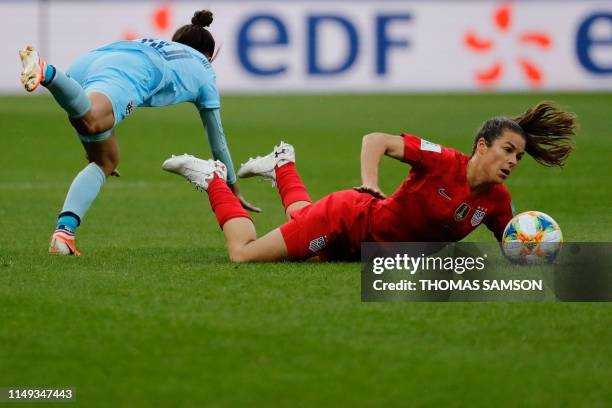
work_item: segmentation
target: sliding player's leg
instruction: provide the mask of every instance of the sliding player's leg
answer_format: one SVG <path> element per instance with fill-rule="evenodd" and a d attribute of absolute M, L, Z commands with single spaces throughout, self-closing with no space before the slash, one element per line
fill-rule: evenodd
<path fill-rule="evenodd" d="M 255 226 L 251 219 L 240 217 L 229 219 L 222 227 L 226 242 L 229 258 L 234 262 L 270 262 L 286 260 L 289 258 L 286 244 L 279 228 L 277 228 L 260 238 L 256 238 Z"/>
<path fill-rule="evenodd" d="M 272 152 L 266 156 L 253 158 L 246 163 L 242 165 L 238 172 L 238 176 L 243 178 L 259 176 L 271 181 L 278 188 L 284 208 L 289 219 L 291 212 L 310 205 L 312 201 L 299 175 L 295 166 L 295 152 L 293 146 L 282 141 L 278 146 L 275 146 Z"/>
<path fill-rule="evenodd" d="M 289 162 L 284 165 L 275 167 L 275 172 L 278 190 L 286 213 L 290 220 L 290 213 L 305 207 L 311 205 L 312 201 L 305 186 L 302 181 L 293 162 Z"/>
<path fill-rule="evenodd" d="M 166 160 L 162 166 L 164 170 L 181 175 L 201 189 L 207 191 L 211 207 L 224 234 L 230 259 L 235 262 L 251 262 L 280 261 L 288 258 L 287 247 L 278 228 L 261 238 L 257 239 L 254 223 L 226 183 L 226 167 L 221 161 L 202 160 L 190 155 L 180 155 Z"/>

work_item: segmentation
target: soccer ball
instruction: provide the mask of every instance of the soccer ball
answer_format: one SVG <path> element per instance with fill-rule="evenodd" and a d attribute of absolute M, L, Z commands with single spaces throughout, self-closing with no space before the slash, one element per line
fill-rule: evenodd
<path fill-rule="evenodd" d="M 560 251 L 563 240 L 563 236 L 560 227 L 553 218 L 544 213 L 536 211 L 528 211 L 517 215 L 509 222 L 504 231 L 502 241 L 502 246 L 504 254 L 511 262 L 515 263 L 528 265 L 546 263 L 552 263 L 555 259 Z"/>

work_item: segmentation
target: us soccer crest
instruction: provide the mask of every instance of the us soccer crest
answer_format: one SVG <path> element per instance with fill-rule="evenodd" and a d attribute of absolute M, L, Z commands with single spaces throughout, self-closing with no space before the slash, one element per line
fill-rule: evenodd
<path fill-rule="evenodd" d="M 471 209 L 471 207 L 466 203 L 464 202 L 459 205 L 455 211 L 454 215 L 455 221 L 459 222 L 466 218 L 466 217 L 469 213 Z"/>
<path fill-rule="evenodd" d="M 317 253 L 325 248 L 327 241 L 325 236 L 321 236 L 310 241 L 309 248 L 310 252 Z"/>
<path fill-rule="evenodd" d="M 471 219 L 471 225 L 475 227 L 479 225 L 482 221 L 484 218 L 486 214 L 486 209 L 482 208 L 483 207 L 478 207 L 475 211 Z"/>

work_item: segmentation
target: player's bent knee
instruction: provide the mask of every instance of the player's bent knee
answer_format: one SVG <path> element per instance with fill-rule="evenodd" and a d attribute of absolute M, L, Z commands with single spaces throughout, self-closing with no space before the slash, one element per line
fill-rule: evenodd
<path fill-rule="evenodd" d="M 71 119 L 71 123 L 80 135 L 89 136 L 93 136 L 98 135 L 112 129 L 112 124 L 106 123 L 97 120 L 92 118 L 88 118 L 87 115 L 85 117 L 78 119 Z"/>
<path fill-rule="evenodd" d="M 374 139 L 379 137 L 383 134 L 379 132 L 371 132 L 373 133 L 369 133 L 365 135 L 364 135 L 362 139 L 364 140 L 369 139 Z"/>
<path fill-rule="evenodd" d="M 239 250 L 232 250 L 228 253 L 230 261 L 234 263 L 243 263 L 247 262 L 247 260 L 243 253 Z"/>
<path fill-rule="evenodd" d="M 234 263 L 242 263 L 253 262 L 254 260 L 252 256 L 243 248 L 237 248 L 229 249 L 228 247 L 228 253 L 230 261 Z"/>

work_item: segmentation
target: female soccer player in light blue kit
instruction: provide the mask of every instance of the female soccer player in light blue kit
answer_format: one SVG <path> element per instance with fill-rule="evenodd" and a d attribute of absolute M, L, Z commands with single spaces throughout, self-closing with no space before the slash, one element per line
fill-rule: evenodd
<path fill-rule="evenodd" d="M 228 170 L 228 183 L 244 208 L 254 211 L 261 211 L 247 202 L 240 194 L 231 157 L 227 145 L 220 118 L 220 99 L 216 85 L 215 74 L 210 64 L 215 52 L 215 40 L 206 28 L 212 23 L 213 17 L 211 11 L 203 10 L 195 13 L 190 24 L 178 28 L 171 41 L 144 39 L 113 43 L 94 50 L 82 56 L 64 73 L 55 67 L 46 63 L 31 46 L 19 51 L 24 69 L 20 78 L 27 91 L 34 91 L 40 84 L 48 89 L 61 107 L 65 110 L 84 147 L 90 162 L 76 177 L 70 187 L 50 243 L 49 252 L 54 254 L 79 255 L 74 242 L 76 230 L 109 175 L 118 176 L 119 148 L 113 129 L 138 106 L 152 107 L 172 105 L 183 102 L 193 102 L 197 108 L 207 133 L 213 156 L 224 163 Z"/>

